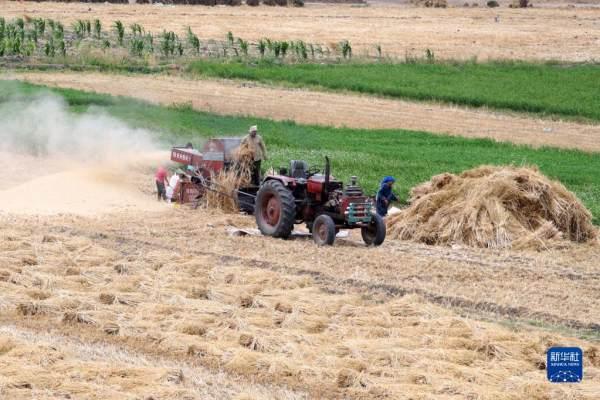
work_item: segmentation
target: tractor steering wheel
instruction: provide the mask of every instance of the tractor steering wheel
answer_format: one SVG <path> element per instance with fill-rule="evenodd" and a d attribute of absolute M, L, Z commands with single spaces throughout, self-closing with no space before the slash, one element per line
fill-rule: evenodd
<path fill-rule="evenodd" d="M 309 168 L 306 172 L 307 177 L 311 177 L 312 176 L 320 173 L 321 172 L 319 168 L 315 167 L 311 167 L 313 168 Z"/>

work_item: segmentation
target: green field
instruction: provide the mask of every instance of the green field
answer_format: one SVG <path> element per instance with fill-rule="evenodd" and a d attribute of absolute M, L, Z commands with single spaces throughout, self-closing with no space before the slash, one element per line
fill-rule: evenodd
<path fill-rule="evenodd" d="M 257 124 L 269 147 L 270 159 L 266 163 L 266 167 L 287 165 L 289 159 L 304 159 L 314 166 L 323 165 L 325 154 L 332 158 L 332 173 L 346 182 L 351 175 L 356 175 L 369 192 L 374 192 L 382 176 L 392 174 L 398 178 L 398 191 L 402 199 L 406 199 L 409 189 L 417 183 L 427 180 L 433 175 L 446 171 L 457 172 L 483 164 L 537 165 L 543 173 L 562 182 L 579 196 L 594 214 L 596 223 L 600 223 L 600 154 L 548 148 L 537 149 L 483 139 L 470 139 L 399 130 L 369 130 L 345 129 L 300 125 L 290 122 L 279 122 L 247 117 L 230 117 L 195 111 L 188 106 L 172 107 L 162 107 L 131 99 L 72 90 L 52 89 L 54 93 L 63 97 L 73 112 L 83 112 L 92 106 L 137 127 L 149 128 L 155 131 L 166 147 L 173 143 L 183 144 L 189 140 L 197 144 L 204 138 L 212 136 L 243 135 L 250 124 Z M 0 102 L 9 100 L 14 96 L 28 97 L 49 89 L 38 86 L 0 81 Z"/>
<path fill-rule="evenodd" d="M 600 120 L 600 65 L 576 65 L 572 66 L 544 64 L 506 63 L 397 63 L 285 64 L 269 62 L 255 62 L 193 61 L 187 69 L 191 74 L 212 77 L 235 78 L 290 85 L 300 87 L 315 86 L 332 90 L 341 90 L 417 100 L 445 102 L 476 107 L 484 106 L 509 110 L 596 120 Z"/>

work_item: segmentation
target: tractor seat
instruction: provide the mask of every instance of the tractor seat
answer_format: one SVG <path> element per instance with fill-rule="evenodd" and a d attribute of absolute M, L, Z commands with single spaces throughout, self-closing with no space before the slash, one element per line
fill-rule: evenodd
<path fill-rule="evenodd" d="M 307 177 L 308 164 L 305 161 L 301 160 L 292 160 L 290 166 L 290 175 L 292 178 L 301 179 L 299 178 L 306 179 Z"/>

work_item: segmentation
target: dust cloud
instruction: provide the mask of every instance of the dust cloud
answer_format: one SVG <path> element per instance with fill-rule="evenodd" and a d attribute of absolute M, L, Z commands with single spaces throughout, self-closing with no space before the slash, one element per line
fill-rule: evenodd
<path fill-rule="evenodd" d="M 48 94 L 41 94 L 32 98 L 14 96 L 4 103 L 0 103 L 0 151 L 43 158 L 63 157 L 80 161 L 99 161 L 111 159 L 118 159 L 124 155 L 138 154 L 155 150 L 159 148 L 150 131 L 132 128 L 119 120 L 104 114 L 99 110 L 90 109 L 82 114 L 70 113 L 64 100 L 56 95 Z"/>
<path fill-rule="evenodd" d="M 168 153 L 162 150 L 156 134 L 150 131 L 131 127 L 122 121 L 108 115 L 98 108 L 91 108 L 82 113 L 72 113 L 64 99 L 51 93 L 45 93 L 32 96 L 22 96 L 17 93 L 6 101 L 0 103 L 0 167 L 6 178 L 0 182 L 0 212 L 34 214 L 55 214 L 59 213 L 94 214 L 132 208 L 154 210 L 162 208 L 152 197 L 154 168 L 168 159 Z"/>

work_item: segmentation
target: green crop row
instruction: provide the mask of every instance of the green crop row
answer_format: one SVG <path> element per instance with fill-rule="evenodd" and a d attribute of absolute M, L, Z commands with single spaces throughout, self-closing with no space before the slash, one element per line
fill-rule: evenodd
<path fill-rule="evenodd" d="M 377 63 L 336 63 L 332 64 L 260 62 L 249 63 L 242 61 L 233 62 L 198 60 L 191 63 L 187 69 L 191 74 L 213 77 L 242 79 L 304 87 L 311 86 L 334 90 L 357 92 L 397 98 L 442 102 L 475 107 L 485 107 L 523 112 L 596 120 L 600 120 L 600 65 L 564 65 L 513 63 L 443 63 L 437 62 Z"/>

